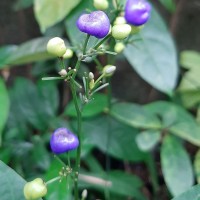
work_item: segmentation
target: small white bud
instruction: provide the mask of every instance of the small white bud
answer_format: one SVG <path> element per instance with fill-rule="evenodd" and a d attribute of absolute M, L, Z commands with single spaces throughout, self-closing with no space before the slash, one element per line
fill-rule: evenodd
<path fill-rule="evenodd" d="M 87 190 L 85 188 L 82 193 L 82 199 L 86 199 L 88 194 Z"/>
<path fill-rule="evenodd" d="M 65 77 L 67 75 L 67 71 L 64 69 L 62 69 L 59 73 L 60 76 L 61 74 L 61 77 Z"/>
<path fill-rule="evenodd" d="M 53 37 L 55 38 L 50 39 L 47 44 L 47 51 L 51 54 L 56 56 L 61 57 L 65 54 L 66 50 L 66 46 L 65 45 L 64 40 L 62 40 L 62 39 L 58 37 Z"/>
<path fill-rule="evenodd" d="M 89 72 L 89 78 L 90 80 L 94 79 L 94 74 L 91 72 Z"/>
<path fill-rule="evenodd" d="M 116 70 L 116 66 L 108 65 L 106 65 L 103 70 L 103 74 L 104 72 L 105 76 L 109 76 L 113 75 L 113 74 L 115 71 Z"/>

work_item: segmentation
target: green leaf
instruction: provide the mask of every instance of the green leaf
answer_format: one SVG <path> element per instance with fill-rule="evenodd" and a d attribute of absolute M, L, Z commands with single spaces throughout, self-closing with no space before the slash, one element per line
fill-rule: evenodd
<path fill-rule="evenodd" d="M 188 50 L 186 51 L 182 51 L 180 55 L 180 63 L 182 66 L 183 67 L 187 69 L 198 68 L 200 67 L 200 53 L 196 51 L 192 51 Z"/>
<path fill-rule="evenodd" d="M 37 38 L 24 43 L 19 46 L 15 50 L 8 58 L 6 61 L 10 66 L 15 65 L 20 65 L 32 62 L 53 58 L 53 56 L 48 53 L 46 49 L 47 42 L 48 42 L 50 38 L 48 37 L 40 37 L 42 38 Z"/>
<path fill-rule="evenodd" d="M 200 185 L 200 150 L 198 150 L 195 156 L 194 164 L 194 168 L 196 176 L 197 181 Z"/>
<path fill-rule="evenodd" d="M 0 145 L 1 147 L 2 139 L 2 132 L 6 123 L 8 116 L 9 112 L 10 102 L 7 90 L 4 82 L 3 79 L 0 78 L 0 103 L 1 101 L 0 106 Z"/>
<path fill-rule="evenodd" d="M 137 177 L 131 174 L 125 173 L 121 171 L 112 171 L 107 174 L 104 173 L 104 172 L 96 174 L 92 173 L 82 174 L 81 173 L 79 178 L 81 186 L 81 187 L 86 188 L 93 188 L 103 192 L 108 189 L 109 189 L 110 192 L 114 194 L 121 195 L 124 197 L 134 197 L 139 200 L 144 200 L 146 199 L 140 191 L 139 188 L 141 188 L 142 184 L 141 180 Z M 105 183 L 102 182 L 107 180 L 108 186 L 107 185 L 105 189 Z"/>
<path fill-rule="evenodd" d="M 83 117 L 87 118 L 88 117 L 93 117 L 103 112 L 104 110 L 107 106 L 107 99 L 106 95 L 100 94 L 95 94 L 93 97 L 93 98 L 89 103 L 85 105 L 83 109 L 82 116 Z M 73 101 L 71 101 L 67 106 L 64 112 L 64 114 L 69 116 L 71 117 L 75 117 L 77 116 Z M 81 103 L 79 99 L 79 104 Z"/>
<path fill-rule="evenodd" d="M 33 136 L 32 139 L 34 145 L 32 149 L 31 155 L 31 159 L 35 166 L 37 166 L 37 169 L 40 169 L 46 171 L 48 168 L 49 170 L 50 163 L 50 159 L 49 152 L 48 152 L 45 144 L 41 137 L 40 137 L 36 135 L 37 136 Z"/>
<path fill-rule="evenodd" d="M 179 196 L 172 199 L 173 200 L 199 200 L 200 189 L 200 185 L 197 185 L 190 188 L 190 189 Z"/>
<path fill-rule="evenodd" d="M 135 140 L 135 138 L 137 134 L 137 130 L 133 129 L 133 128 L 120 123 L 107 116 L 108 117 L 102 116 L 100 116 L 100 117 L 88 119 L 83 121 L 82 131 L 83 139 L 83 143 L 87 143 L 89 145 L 94 146 L 100 149 L 101 151 L 106 152 L 112 156 L 119 159 L 130 161 L 140 161 L 145 159 L 146 154 L 140 151 L 137 147 Z M 75 126 L 76 128 L 76 124 L 72 124 L 74 128 Z"/>
<path fill-rule="evenodd" d="M 136 128 L 159 128 L 160 126 L 160 122 L 156 116 L 145 111 L 140 105 L 129 103 L 118 103 L 113 105 L 110 114 L 111 112 L 111 115 L 120 121 Z"/>
<path fill-rule="evenodd" d="M 15 45 L 7 45 L 9 46 L 4 46 L 0 48 L 0 69 L 4 69 L 2 68 L 7 67 L 7 60 L 9 56 L 13 54 L 13 53 L 17 48 L 17 46 Z"/>
<path fill-rule="evenodd" d="M 146 130 L 148 131 L 144 131 L 137 135 L 136 139 L 136 143 L 137 143 L 139 149 L 143 151 L 148 151 L 152 150 L 159 141 L 160 141 L 161 137 L 160 131 L 152 130 Z"/>
<path fill-rule="evenodd" d="M 164 138 L 163 143 L 161 149 L 161 162 L 163 175 L 168 188 L 172 195 L 175 196 L 179 195 L 184 192 L 188 189 L 193 185 L 194 181 L 192 166 L 189 155 L 188 154 L 182 145 L 176 138 L 169 135 L 168 135 Z"/>
<path fill-rule="evenodd" d="M 175 104 L 169 102 L 159 101 L 158 102 L 152 103 L 145 106 L 144 107 L 145 110 L 150 113 L 159 115 L 162 119 L 163 127 L 168 128 L 169 132 L 174 134 L 189 142 L 193 143 L 192 144 L 200 146 L 200 136 L 199 131 L 200 133 L 200 127 L 190 113 L 189 113 L 181 107 Z"/>
<path fill-rule="evenodd" d="M 188 109 L 191 108 L 195 107 L 199 104 L 200 100 L 200 94 L 199 90 L 189 90 L 187 91 L 178 91 L 176 92 L 175 101 L 182 105 L 184 107 Z"/>
<path fill-rule="evenodd" d="M 42 130 L 46 130 L 52 119 L 55 117 L 58 106 L 58 92 L 56 87 L 53 83 L 39 82 L 38 85 L 38 89 L 30 80 L 22 78 L 17 78 L 13 87 L 10 92 L 11 104 L 11 110 L 8 123 L 9 123 L 9 127 L 18 127 L 22 124 L 31 124 L 35 128 Z"/>
<path fill-rule="evenodd" d="M 34 3 L 34 10 L 36 18 L 40 26 L 42 32 L 45 32 L 46 29 L 52 26 L 62 20 L 65 16 L 69 14 L 73 8 L 74 8 L 79 4 L 80 0 L 75 0 L 71 1 L 65 0 L 59 0 L 59 2 L 56 0 L 35 0 Z"/>
<path fill-rule="evenodd" d="M 165 7 L 165 8 L 171 12 L 174 12 L 176 9 L 176 5 L 174 1 L 175 0 L 160 0 L 160 1 Z"/>
<path fill-rule="evenodd" d="M 1 187 L 0 188 L 1 200 L 25 200 L 23 193 L 23 188 L 26 182 L 25 180 L 21 178 L 18 174 L 9 167 L 6 165 L 1 161 L 0 162 L 0 183 Z"/>
<path fill-rule="evenodd" d="M 144 28 L 139 34 L 135 36 L 135 38 L 139 36 L 140 40 L 134 43 L 136 45 L 130 45 L 125 49 L 124 54 L 132 66 L 141 77 L 150 84 L 157 89 L 167 94 L 171 94 L 176 85 L 178 75 L 178 71 L 177 58 L 175 46 L 171 37 L 163 21 L 157 12 L 153 8 L 152 10 L 151 17 L 149 21 Z"/>

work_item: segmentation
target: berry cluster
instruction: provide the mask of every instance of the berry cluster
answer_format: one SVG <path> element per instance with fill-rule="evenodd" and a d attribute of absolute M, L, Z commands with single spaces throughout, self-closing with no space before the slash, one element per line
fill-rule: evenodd
<path fill-rule="evenodd" d="M 106 0 L 93 0 L 93 4 L 97 11 L 92 12 L 89 14 L 82 14 L 78 19 L 76 25 L 80 31 L 87 34 L 86 42 L 85 43 L 82 54 L 78 56 L 77 64 L 73 70 L 70 66 L 66 71 L 63 61 L 63 59 L 68 59 L 74 56 L 72 49 L 66 46 L 64 40 L 58 37 L 52 38 L 47 45 L 47 51 L 51 54 L 58 57 L 61 62 L 61 69 L 59 72 L 60 77 L 47 77 L 42 80 L 53 80 L 62 79 L 70 83 L 72 93 L 76 101 L 76 89 L 73 89 L 75 85 L 81 88 L 78 82 L 76 82 L 75 78 L 80 66 L 80 62 L 84 61 L 88 58 L 93 58 L 104 53 L 109 53 L 113 54 L 113 52 L 108 51 L 102 46 L 105 41 L 111 37 L 113 37 L 116 41 L 114 48 L 115 54 L 123 51 L 126 45 L 124 41 L 129 35 L 137 33 L 142 29 L 150 17 L 151 5 L 145 0 L 127 0 L 125 7 L 123 9 L 118 5 L 114 5 L 118 14 L 111 24 L 108 15 L 103 11 L 109 8 L 109 2 Z M 66 128 L 58 128 L 53 133 L 50 140 L 50 145 L 51 149 L 54 154 L 61 154 L 75 149 L 80 147 L 80 132 L 76 135 Z M 116 67 L 109 64 L 101 68 L 101 75 L 96 81 L 93 72 L 89 72 L 83 79 L 85 93 L 83 96 L 80 92 L 80 95 L 83 105 L 89 102 L 93 94 L 108 85 L 108 83 L 102 84 L 104 80 L 111 77 L 116 69 Z M 39 178 L 27 183 L 24 188 L 24 195 L 27 200 L 34 200 L 45 196 L 47 192 L 47 188 L 42 179 Z M 87 51 L 86 47 L 90 36 L 93 36 L 102 40 L 93 47 Z M 60 177 L 54 179 L 57 180 L 61 180 L 63 176 L 73 173 L 71 166 L 65 166 L 60 173 Z M 80 150 L 79 152 L 79 161 L 76 161 L 77 165 L 75 175 L 75 180 L 78 180 L 78 175 L 80 163 Z M 87 195 L 85 191 L 83 197 L 84 200 Z M 79 113 L 81 109 L 77 108 L 77 113 Z M 75 195 L 75 200 L 79 198 Z M 50 180 L 47 183 L 55 181 Z M 77 106 L 77 100 L 76 102 L 76 108 Z"/>

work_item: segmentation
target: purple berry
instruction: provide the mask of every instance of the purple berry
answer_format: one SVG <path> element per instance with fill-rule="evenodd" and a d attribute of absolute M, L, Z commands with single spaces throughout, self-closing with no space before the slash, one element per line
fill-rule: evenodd
<path fill-rule="evenodd" d="M 50 142 L 51 149 L 55 154 L 59 154 L 70 151 L 71 150 L 76 149 L 79 145 L 79 141 L 76 135 L 75 135 L 68 130 L 69 129 L 63 128 L 59 128 L 55 130 L 51 137 Z"/>
<path fill-rule="evenodd" d="M 149 3 L 145 0 L 127 0 L 125 8 L 125 18 L 128 23 L 133 25 L 135 26 L 139 26 L 145 24 L 148 20 L 150 16 L 151 7 Z"/>
<path fill-rule="evenodd" d="M 103 38 L 109 33 L 110 27 L 110 22 L 108 16 L 102 11 L 95 11 L 90 14 L 85 14 L 81 15 L 77 21 L 77 26 L 79 29 L 81 31 L 88 34 L 96 37 L 97 38 Z"/>

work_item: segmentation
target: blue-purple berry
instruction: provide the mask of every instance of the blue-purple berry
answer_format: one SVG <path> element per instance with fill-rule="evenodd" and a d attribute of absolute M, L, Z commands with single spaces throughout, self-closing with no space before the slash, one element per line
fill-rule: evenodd
<path fill-rule="evenodd" d="M 97 38 L 103 38 L 109 33 L 110 27 L 110 22 L 108 16 L 102 11 L 95 11 L 89 14 L 85 14 L 81 15 L 77 21 L 77 26 L 79 29 L 81 31 L 88 34 L 96 37 Z"/>
<path fill-rule="evenodd" d="M 145 24 L 148 20 L 150 16 L 151 6 L 146 0 L 127 0 L 125 8 L 125 18 L 128 23 L 133 25 L 135 26 L 139 26 Z"/>
<path fill-rule="evenodd" d="M 53 133 L 50 140 L 50 146 L 53 153 L 58 154 L 64 153 L 69 151 L 72 150 L 76 149 L 79 145 L 79 141 L 77 136 L 75 135 L 70 131 L 66 128 L 57 128 Z"/>

